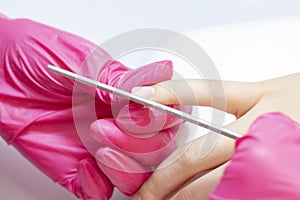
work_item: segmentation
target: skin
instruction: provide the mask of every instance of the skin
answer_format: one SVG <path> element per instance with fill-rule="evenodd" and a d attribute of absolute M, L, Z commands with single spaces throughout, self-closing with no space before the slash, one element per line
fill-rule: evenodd
<path fill-rule="evenodd" d="M 251 83 L 227 81 L 205 80 L 188 80 L 189 85 L 192 87 L 196 96 L 196 101 L 192 101 L 191 98 L 184 97 L 179 100 L 175 94 L 183 93 L 181 85 L 186 83 L 186 80 L 173 80 L 159 83 L 153 86 L 154 96 L 148 96 L 149 99 L 165 104 L 189 104 L 205 106 L 211 106 L 223 110 L 236 116 L 237 120 L 227 126 L 228 129 L 236 131 L 245 135 L 249 127 L 254 120 L 260 115 L 267 112 L 281 112 L 287 115 L 296 121 L 300 122 L 300 94 L 299 90 L 300 82 L 300 73 L 290 75 L 264 81 Z M 146 181 L 134 197 L 134 199 L 150 200 L 155 199 L 157 200 L 169 198 L 173 200 L 190 200 L 207 199 L 219 182 L 227 163 L 234 153 L 234 141 L 224 136 L 220 136 L 213 148 L 206 152 L 205 156 L 199 156 L 203 150 L 203 145 L 207 139 L 206 135 L 191 142 L 190 146 L 175 151 L 162 165 L 179 152 L 184 152 L 175 162 L 160 168 L 154 172 L 150 178 Z M 214 90 L 208 90 L 217 84 L 223 84 L 225 95 L 225 106 L 218 103 L 218 95 L 214 94 Z M 134 93 L 139 94 L 139 88 L 135 88 Z M 199 176 L 191 181 L 188 181 L 197 175 Z"/>

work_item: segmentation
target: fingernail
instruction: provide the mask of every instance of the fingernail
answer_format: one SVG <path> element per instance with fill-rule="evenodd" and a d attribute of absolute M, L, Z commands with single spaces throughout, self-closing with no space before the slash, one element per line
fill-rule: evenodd
<path fill-rule="evenodd" d="M 154 96 L 155 91 L 154 87 L 149 86 L 146 86 L 142 87 L 135 87 L 132 89 L 132 93 L 138 96 L 149 99 L 150 98 L 153 96 Z"/>
<path fill-rule="evenodd" d="M 140 196 L 138 195 L 134 195 L 131 200 L 142 200 Z"/>

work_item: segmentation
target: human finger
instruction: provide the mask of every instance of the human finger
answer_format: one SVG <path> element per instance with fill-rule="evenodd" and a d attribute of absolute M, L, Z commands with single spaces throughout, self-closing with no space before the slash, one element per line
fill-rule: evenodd
<path fill-rule="evenodd" d="M 138 87 L 133 88 L 132 93 L 145 98 L 164 104 L 184 104 L 206 106 L 210 106 L 227 112 L 239 117 L 241 116 L 253 107 L 259 100 L 263 94 L 263 86 L 259 82 L 255 83 L 251 83 L 230 81 L 210 80 L 193 79 L 189 80 L 170 80 L 159 83 L 152 86 Z"/>
<path fill-rule="evenodd" d="M 164 199 L 175 191 L 196 175 L 202 172 L 218 167 L 230 159 L 233 154 L 235 141 L 224 136 L 220 135 L 218 137 L 214 137 L 213 132 L 197 139 L 186 145 L 178 149 L 168 157 L 143 185 L 137 194 L 144 200 L 157 199 Z M 259 114 L 259 112 L 252 111 L 249 115 L 244 116 L 228 126 L 226 128 L 242 133 L 246 133 L 249 126 Z"/>
<path fill-rule="evenodd" d="M 171 199 L 172 200 L 190 200 L 207 199 L 212 191 L 213 191 L 220 181 L 223 175 L 225 169 L 227 165 L 227 163 L 226 163 L 207 173 L 188 184 L 176 193 Z"/>

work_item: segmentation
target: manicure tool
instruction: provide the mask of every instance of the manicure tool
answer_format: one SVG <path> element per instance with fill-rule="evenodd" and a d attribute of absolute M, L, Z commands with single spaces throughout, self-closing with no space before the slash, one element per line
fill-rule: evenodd
<path fill-rule="evenodd" d="M 138 96 L 131 93 L 111 86 L 94 80 L 77 74 L 60 68 L 52 65 L 48 65 L 48 68 L 52 71 L 57 73 L 63 76 L 93 87 L 106 91 L 130 100 L 131 101 L 153 108 L 171 115 L 199 126 L 209 130 L 226 136 L 235 140 L 241 137 L 241 134 L 219 126 L 211 123 L 207 121 L 197 118 L 194 116 L 189 114 L 167 106 Z"/>

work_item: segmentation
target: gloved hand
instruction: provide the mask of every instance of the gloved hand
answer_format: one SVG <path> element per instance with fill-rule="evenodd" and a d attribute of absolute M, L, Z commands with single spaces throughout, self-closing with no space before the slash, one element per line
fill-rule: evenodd
<path fill-rule="evenodd" d="M 121 100 L 117 98 L 113 104 L 117 108 L 122 108 L 117 112 L 117 116 L 114 118 L 99 119 L 90 126 L 91 134 L 99 143 L 100 147 L 95 154 L 98 165 L 113 184 L 123 193 L 127 195 L 133 195 L 149 176 L 152 170 L 176 148 L 176 143 L 174 139 L 178 127 L 182 121 L 151 108 L 145 106 L 130 102 L 125 103 Z M 170 79 L 172 75 L 172 63 L 167 62 L 154 63 L 143 67 L 137 70 L 128 73 L 119 80 L 118 87 L 129 92 L 135 86 L 150 85 L 166 80 Z M 181 109 L 185 112 L 191 112 L 191 106 L 185 106 L 171 105 L 177 109 Z"/>
<path fill-rule="evenodd" d="M 0 16 L 0 83 L 1 87 L 0 94 L 0 134 L 8 143 L 14 145 L 19 151 L 42 171 L 52 179 L 65 187 L 78 197 L 85 199 L 107 199 L 112 195 L 113 185 L 109 179 L 98 167 L 94 157 L 85 147 L 78 135 L 78 130 L 89 135 L 90 119 L 89 104 L 94 103 L 96 118 L 100 119 L 113 117 L 111 102 L 115 98 L 114 102 L 119 102 L 123 105 L 123 100 L 119 100 L 112 95 L 102 91 L 97 91 L 94 98 L 93 89 L 84 87 L 74 92 L 75 82 L 51 72 L 46 68 L 48 64 L 59 66 L 67 70 L 84 75 L 114 86 L 119 86 L 124 83 L 120 81 L 120 77 L 152 76 L 147 83 L 162 81 L 169 77 L 172 72 L 171 62 L 165 62 L 150 64 L 154 70 L 148 70 L 150 66 L 133 71 L 111 58 L 106 52 L 90 42 L 79 37 L 39 23 L 24 19 L 10 19 Z M 165 145 L 172 141 L 173 132 L 166 136 L 156 136 L 167 140 L 163 142 L 150 138 L 145 145 L 150 149 Z M 73 119 L 73 110 L 82 110 L 82 114 L 79 118 Z M 133 78 L 125 83 L 130 87 L 143 82 L 136 82 Z M 97 56 L 93 61 L 85 58 L 92 52 L 96 52 Z M 165 128 L 179 124 L 170 122 Z M 96 67 L 94 61 L 98 61 Z M 131 158 L 127 160 L 131 163 Z"/>
<path fill-rule="evenodd" d="M 236 199 L 248 200 L 257 199 L 300 199 L 300 194 L 299 189 L 300 185 L 299 181 L 300 177 L 299 171 L 300 165 L 300 125 L 288 117 L 280 113 L 269 113 L 261 116 L 253 123 L 249 130 L 247 135 L 238 140 L 236 146 L 236 151 L 231 161 L 225 170 L 222 180 L 209 198 L 213 200 Z"/>

